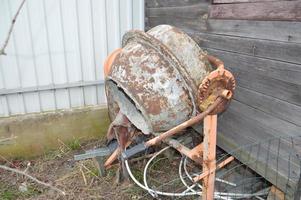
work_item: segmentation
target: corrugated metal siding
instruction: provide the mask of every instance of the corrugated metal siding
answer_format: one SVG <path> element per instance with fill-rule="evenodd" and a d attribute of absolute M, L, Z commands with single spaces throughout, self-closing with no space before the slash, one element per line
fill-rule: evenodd
<path fill-rule="evenodd" d="M 102 65 L 108 53 L 120 46 L 123 33 L 131 29 L 144 29 L 144 0 L 27 0 L 17 20 L 10 40 L 6 50 L 7 56 L 0 56 L 0 116 L 5 116 L 62 109 L 100 104 L 106 102 L 103 83 L 104 79 Z M 5 40 L 12 18 L 20 4 L 21 0 L 0 0 L 0 45 Z"/>

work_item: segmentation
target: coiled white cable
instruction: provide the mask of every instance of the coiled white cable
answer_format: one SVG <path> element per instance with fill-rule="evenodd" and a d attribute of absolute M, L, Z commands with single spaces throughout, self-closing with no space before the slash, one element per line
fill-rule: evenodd
<path fill-rule="evenodd" d="M 200 191 L 196 191 L 192 188 L 196 187 L 194 186 L 203 187 L 199 184 L 194 184 L 190 186 L 186 183 L 181 172 L 182 165 L 183 163 L 183 159 L 181 159 L 179 170 L 180 179 L 186 187 L 187 189 L 184 191 L 180 193 L 176 193 L 166 192 L 150 189 L 147 182 L 147 170 L 151 162 L 159 155 L 170 147 L 169 146 L 164 148 L 157 153 L 152 157 L 150 159 L 147 163 L 144 169 L 143 177 L 144 181 L 144 185 L 139 182 L 132 173 L 130 168 L 129 165 L 128 160 L 125 160 L 125 165 L 130 177 L 138 186 L 147 191 L 155 198 L 159 196 L 157 195 L 176 197 L 191 196 L 196 195 L 200 195 L 203 193 Z M 219 192 L 215 192 L 214 197 L 217 199 L 229 199 L 229 200 L 233 198 L 237 199 L 246 198 L 254 196 L 259 196 L 267 194 L 267 192 L 263 193 L 246 194 L 230 193 Z M 193 179 L 192 178 L 189 174 L 187 168 L 186 169 L 187 160 L 184 159 L 184 170 L 187 176 L 191 181 Z"/>

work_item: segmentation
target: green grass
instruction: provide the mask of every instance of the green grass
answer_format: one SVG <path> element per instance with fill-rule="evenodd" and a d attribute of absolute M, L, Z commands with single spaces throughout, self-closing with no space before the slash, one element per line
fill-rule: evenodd
<path fill-rule="evenodd" d="M 7 190 L 3 192 L 0 194 L 0 199 L 3 200 L 12 200 L 16 198 L 17 196 L 15 192 L 16 191 L 9 190 Z"/>
<path fill-rule="evenodd" d="M 17 190 L 18 189 L 12 187 L 12 188 L 7 189 L 3 191 L 0 191 L 0 200 L 13 200 L 21 197 L 25 198 L 29 198 L 37 195 L 41 193 L 41 192 L 31 186 L 28 186 L 28 191 L 24 192 L 21 192 Z"/>
<path fill-rule="evenodd" d="M 77 138 L 73 139 L 72 141 L 68 143 L 68 147 L 72 150 L 77 150 L 81 148 L 81 144 L 79 139 Z"/>

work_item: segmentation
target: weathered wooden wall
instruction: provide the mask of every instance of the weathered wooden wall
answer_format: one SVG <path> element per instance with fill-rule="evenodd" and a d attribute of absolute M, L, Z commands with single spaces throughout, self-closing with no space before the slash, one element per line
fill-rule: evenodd
<path fill-rule="evenodd" d="M 188 32 L 203 49 L 225 61 L 225 66 L 231 70 L 236 78 L 238 86 L 232 103 L 228 110 L 219 117 L 219 128 L 218 145 L 228 152 L 236 148 L 252 143 L 282 136 L 288 137 L 287 144 L 285 138 L 280 145 L 275 143 L 264 145 L 259 151 L 260 160 L 268 165 L 268 172 L 264 166 L 260 167 L 247 164 L 286 193 L 289 199 L 293 197 L 296 192 L 297 182 L 300 172 L 299 159 L 288 156 L 292 149 L 290 145 L 289 137 L 301 137 L 301 23 L 298 14 L 294 20 L 292 14 L 289 20 L 285 18 L 273 18 L 269 22 L 264 19 L 248 20 L 237 20 L 211 19 L 208 10 L 211 3 L 206 1 L 187 0 L 189 1 L 171 0 L 156 1 L 152 0 L 146 0 L 146 29 L 162 24 L 168 24 L 176 26 Z M 235 156 L 243 162 L 247 162 L 245 154 Z M 300 148 L 294 148 L 294 154 L 300 154 Z M 293 175 L 297 181 L 287 179 Z M 274 158 L 267 161 L 267 154 Z M 290 4 L 299 5 L 299 0 Z M 242 5 L 234 5 L 241 9 Z M 294 9 L 297 14 L 300 10 Z M 225 17 L 219 15 L 219 19 Z M 225 14 L 232 16 L 229 12 Z M 282 14 L 278 12 L 277 17 Z M 231 3 L 226 5 L 231 7 Z M 280 157 L 278 151 L 280 147 Z"/>

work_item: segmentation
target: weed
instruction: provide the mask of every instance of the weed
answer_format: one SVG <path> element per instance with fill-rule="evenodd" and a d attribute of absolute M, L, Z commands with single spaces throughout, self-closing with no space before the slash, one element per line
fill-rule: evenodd
<path fill-rule="evenodd" d="M 37 195 L 42 193 L 33 187 L 29 186 L 28 187 L 26 192 L 21 192 L 16 189 L 7 189 L 1 192 L 0 193 L 0 199 L 3 200 L 12 200 L 17 199 L 21 197 L 25 198 L 29 198 Z"/>
<path fill-rule="evenodd" d="M 68 147 L 72 150 L 77 150 L 81 148 L 81 146 L 80 142 L 78 138 L 75 138 L 75 139 L 68 143 Z"/>
<path fill-rule="evenodd" d="M 15 191 L 11 190 L 5 190 L 7 191 L 3 191 L 0 195 L 0 199 L 3 200 L 11 200 L 16 198 L 16 194 Z"/>

